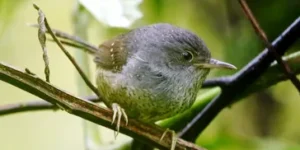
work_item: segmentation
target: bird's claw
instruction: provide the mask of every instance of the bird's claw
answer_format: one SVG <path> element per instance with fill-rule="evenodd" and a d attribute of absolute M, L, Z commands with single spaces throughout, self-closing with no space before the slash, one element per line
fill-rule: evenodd
<path fill-rule="evenodd" d="M 175 131 L 171 130 L 167 128 L 162 135 L 160 139 L 160 142 L 166 135 L 166 133 L 170 131 L 172 135 L 172 139 L 170 140 L 172 140 L 171 145 L 171 149 L 169 150 L 175 150 L 175 148 L 177 141 L 177 137 Z"/>
<path fill-rule="evenodd" d="M 116 138 L 119 132 L 120 124 L 122 115 L 125 121 L 126 125 L 128 124 L 128 119 L 127 114 L 126 114 L 124 109 L 120 107 L 117 103 L 114 103 L 112 104 L 113 116 L 111 124 L 113 124 L 115 121 L 117 117 L 116 127 L 115 138 Z"/>

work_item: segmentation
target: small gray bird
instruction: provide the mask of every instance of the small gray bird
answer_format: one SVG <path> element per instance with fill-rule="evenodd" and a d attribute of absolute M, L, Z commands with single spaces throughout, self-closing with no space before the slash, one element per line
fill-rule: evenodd
<path fill-rule="evenodd" d="M 99 92 L 103 98 L 105 104 L 113 109 L 114 113 L 113 121 L 118 116 L 117 129 L 118 131 L 122 114 L 127 122 L 127 116 L 144 122 L 153 123 L 159 120 L 171 117 L 186 110 L 191 107 L 196 98 L 197 93 L 211 68 L 221 68 L 236 69 L 233 65 L 213 59 L 211 57 L 209 50 L 201 39 L 191 32 L 181 28 L 168 24 L 154 24 L 135 29 L 127 33 L 118 36 L 101 44 L 98 51 L 95 55 L 95 61 L 97 65 L 97 83 Z"/>

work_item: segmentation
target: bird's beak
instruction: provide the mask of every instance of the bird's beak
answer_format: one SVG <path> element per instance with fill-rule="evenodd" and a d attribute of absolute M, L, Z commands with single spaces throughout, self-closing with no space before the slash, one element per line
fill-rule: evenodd
<path fill-rule="evenodd" d="M 210 59 L 210 61 L 206 63 L 198 63 L 194 65 L 201 68 L 220 68 L 229 69 L 233 69 L 233 70 L 237 69 L 234 65 L 224 62 L 214 59 Z"/>

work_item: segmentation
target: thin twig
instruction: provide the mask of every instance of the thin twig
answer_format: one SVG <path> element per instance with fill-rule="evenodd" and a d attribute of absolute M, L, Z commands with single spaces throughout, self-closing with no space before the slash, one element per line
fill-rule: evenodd
<path fill-rule="evenodd" d="M 9 115 L 17 113 L 26 112 L 40 111 L 45 110 L 54 110 L 58 109 L 58 107 L 46 101 L 42 100 L 33 100 L 35 101 L 21 103 L 15 104 L 11 104 L 0 106 L 0 116 Z M 83 98 L 89 100 L 87 101 L 96 102 L 100 102 L 99 98 L 96 96 L 90 96 Z"/>
<path fill-rule="evenodd" d="M 285 62 L 283 62 L 280 56 L 273 47 L 268 40 L 268 39 L 265 33 L 261 27 L 260 26 L 252 12 L 248 6 L 245 0 L 239 0 L 241 6 L 247 17 L 251 23 L 254 29 L 258 35 L 264 43 L 268 49 L 268 50 L 272 52 L 273 55 L 283 71 L 286 75 L 291 81 L 294 85 L 300 94 L 300 82 L 290 68 Z"/>
<path fill-rule="evenodd" d="M 49 103 L 45 101 L 35 101 L 31 102 L 21 103 L 15 104 L 11 104 L 0 106 L 0 116 L 9 115 L 21 112 L 31 112 L 36 111 L 49 110 L 53 110 L 58 109 L 58 107 Z"/>
<path fill-rule="evenodd" d="M 69 41 L 64 39 L 60 39 L 60 42 L 65 45 L 75 48 L 82 50 L 84 50 L 86 52 L 91 53 L 91 49 L 90 48 L 85 46 L 78 43 L 72 42 Z M 52 42 L 56 42 L 52 39 L 46 39 Z"/>
<path fill-rule="evenodd" d="M 111 124 L 113 114 L 111 110 L 105 109 L 95 104 L 80 98 L 71 95 L 53 86 L 37 77 L 29 75 L 25 72 L 15 69 L 7 65 L 0 63 L 0 80 L 1 80 L 21 89 L 39 97 L 55 105 L 69 113 L 80 117 L 111 129 L 115 129 L 115 126 Z M 133 119 L 129 119 L 127 126 L 125 122 L 120 122 L 120 132 L 147 143 L 152 144 L 162 149 L 169 149 L 172 142 L 172 138 L 171 134 L 167 134 L 161 142 L 159 138 L 163 135 L 164 129 L 157 126 L 147 124 L 137 121 Z M 187 142 L 179 138 L 176 145 L 176 149 L 183 149 L 200 150 L 202 149 L 192 143 Z"/>
<path fill-rule="evenodd" d="M 63 46 L 61 43 L 56 37 L 52 31 L 51 28 L 48 23 L 47 19 L 44 14 L 41 10 L 37 5 L 33 4 L 34 8 L 38 10 L 40 12 L 42 12 L 38 14 L 44 16 L 44 23 L 46 27 L 46 28 L 54 40 L 60 48 L 71 62 L 79 73 L 82 78 L 87 85 L 96 95 L 100 97 L 100 95 L 96 87 L 90 82 L 88 78 L 76 62 L 70 54 Z"/>
<path fill-rule="evenodd" d="M 99 51 L 98 47 L 95 46 L 85 41 L 79 37 L 78 36 L 74 36 L 69 34 L 56 29 L 51 29 L 54 34 L 58 37 L 63 39 L 68 40 L 68 42 L 66 41 L 69 45 L 69 43 L 75 43 L 77 45 L 82 45 L 80 46 L 85 47 L 85 51 L 86 49 L 88 53 L 93 54 L 97 52 L 98 51 Z M 36 24 L 29 24 L 29 26 L 34 27 L 38 27 L 38 25 Z M 48 30 L 45 32 L 50 34 Z M 74 45 L 70 44 L 69 46 L 73 46 Z M 75 48 L 77 48 L 76 46 Z"/>
<path fill-rule="evenodd" d="M 91 16 L 87 13 L 86 12 L 84 7 L 78 2 L 77 2 L 75 6 L 75 9 L 73 9 L 72 17 L 73 30 L 73 34 L 78 36 L 79 37 L 84 40 L 88 40 L 88 26 L 90 22 Z M 103 142 L 101 136 L 101 130 L 99 133 L 99 126 L 89 121 L 83 120 L 83 131 L 84 149 L 82 150 L 101 149 L 101 145 L 103 145 Z M 76 51 L 75 54 L 75 59 L 77 59 L 79 64 L 84 67 L 83 69 L 89 76 L 91 73 L 89 66 L 90 61 L 89 63 L 88 55 L 85 53 L 81 51 Z M 88 87 L 80 86 L 81 84 L 82 86 L 82 81 L 80 77 L 76 77 L 77 81 L 76 80 L 78 87 L 78 94 L 81 95 L 86 95 L 90 93 Z"/>
<path fill-rule="evenodd" d="M 27 74 L 34 75 L 32 76 L 37 75 L 31 71 L 27 68 L 25 68 L 25 71 Z"/>

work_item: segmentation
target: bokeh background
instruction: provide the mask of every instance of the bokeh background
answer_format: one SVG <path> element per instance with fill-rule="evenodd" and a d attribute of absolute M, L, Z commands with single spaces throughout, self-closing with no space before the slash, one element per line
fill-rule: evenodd
<path fill-rule="evenodd" d="M 210 150 L 237 150 L 241 149 L 256 150 L 295 150 L 300 149 L 300 105 L 299 94 L 290 82 L 286 81 L 252 95 L 224 110 L 209 126 L 196 142 Z M 177 0 L 144 0 L 139 7 L 143 17 L 134 22 L 131 28 L 159 22 L 167 22 L 193 31 L 205 41 L 211 52 L 213 57 L 222 60 L 229 62 L 241 68 L 261 51 L 264 46 L 258 38 L 243 13 L 237 1 L 231 0 L 187 0 L 183 1 Z M 36 23 L 37 17 L 37 12 L 32 6 L 33 2 L 39 5 L 46 15 L 52 27 L 71 34 L 75 33 L 74 8 L 78 2 L 74 0 L 37 0 L 33 1 L 25 0 L 0 0 L 0 61 L 22 68 L 28 68 L 40 77 L 44 79 L 43 68 L 42 51 L 37 36 L 37 30 L 27 25 L 29 23 Z M 21 149 L 36 150 L 81 150 L 85 149 L 83 128 L 86 124 L 79 118 L 60 111 L 42 111 L 36 112 L 22 113 L 0 117 L 0 150 L 17 150 Z M 275 39 L 284 29 L 300 15 L 300 0 L 274 0 L 270 1 L 248 0 L 249 5 L 271 41 Z M 51 83 L 58 87 L 75 95 L 83 96 L 79 89 L 84 85 L 78 84 L 78 75 L 72 65 L 61 52 L 55 44 L 48 42 L 47 46 L 50 59 Z M 88 41 L 96 45 L 107 39 L 123 32 L 128 29 L 112 28 L 91 18 L 86 28 Z M 0 105 L 37 100 L 38 98 L 0 81 Z M 95 66 L 92 62 L 92 57 L 88 56 L 89 65 L 84 67 L 90 72 L 91 80 L 94 80 L 94 75 Z M 227 71 L 213 71 L 209 77 L 228 75 L 234 73 Z M 102 132 L 98 137 L 99 141 L 104 139 L 108 136 L 112 136 L 113 132 Z M 299 41 L 288 52 L 298 51 L 300 47 Z M 76 55 L 74 49 L 68 48 L 72 54 Z M 119 141 L 127 138 L 118 137 Z"/>

